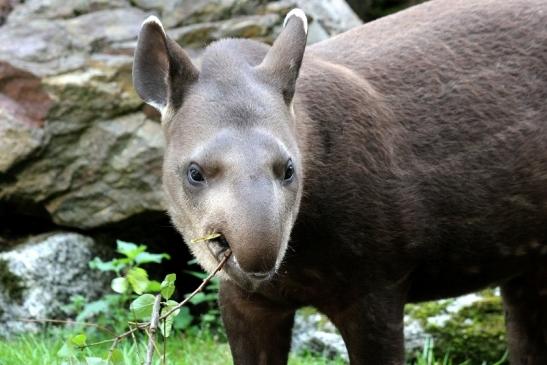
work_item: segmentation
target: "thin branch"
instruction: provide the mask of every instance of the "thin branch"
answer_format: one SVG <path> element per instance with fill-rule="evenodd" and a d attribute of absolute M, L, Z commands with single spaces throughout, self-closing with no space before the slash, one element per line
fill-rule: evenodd
<path fill-rule="evenodd" d="M 95 323 L 78 321 L 71 320 L 53 319 L 40 319 L 20 318 L 16 319 L 21 322 L 36 323 L 53 323 L 68 324 L 72 324 L 83 325 L 89 327 L 94 327 L 100 330 L 108 333 L 115 336 L 115 333 L 107 328 Z"/>
<path fill-rule="evenodd" d="M 197 289 L 196 289 L 186 298 L 174 307 L 168 312 L 160 317 L 159 320 L 164 320 L 170 315 L 174 312 L 182 307 L 198 293 L 202 291 L 204 287 L 208 284 L 218 271 L 220 271 L 229 258 L 231 254 L 231 250 L 227 250 L 224 255 L 223 259 L 219 263 L 215 269 L 204 279 Z"/>
<path fill-rule="evenodd" d="M 144 365 L 151 365 L 153 357 L 155 346 L 154 340 L 159 321 L 160 306 L 161 300 L 161 294 L 156 295 L 152 311 L 151 319 L 149 327 L 147 333 L 148 331 L 149 338 L 147 352 L 145 361 Z"/>
<path fill-rule="evenodd" d="M 130 334 L 132 338 L 133 342 L 135 346 L 137 357 L 139 361 L 140 364 L 141 362 L 141 356 L 138 343 L 136 338 L 134 332 L 130 332 L 132 333 Z M 128 325 L 130 329 L 132 329 L 131 324 L 130 322 Z M 136 321 L 136 318 L 135 319 Z"/>
<path fill-rule="evenodd" d="M 162 359 L 162 365 L 166 365 L 166 352 L 167 340 L 164 336 L 163 341 Z M 167 321 L 164 320 L 163 323 L 163 333 L 166 334 L 166 327 Z"/>
<path fill-rule="evenodd" d="M 116 338 L 113 342 L 109 350 L 108 355 L 106 361 L 109 362 L 110 362 L 111 358 L 113 354 L 114 349 L 115 349 L 119 342 L 122 338 L 118 337 L 116 337 Z"/>
<path fill-rule="evenodd" d="M 143 323 L 137 325 L 129 330 L 113 338 L 91 343 L 80 347 L 83 348 L 90 347 L 106 343 L 117 341 L 119 342 L 122 339 L 132 334 L 138 330 L 141 329 L 147 328 L 149 325 L 149 323 Z"/>

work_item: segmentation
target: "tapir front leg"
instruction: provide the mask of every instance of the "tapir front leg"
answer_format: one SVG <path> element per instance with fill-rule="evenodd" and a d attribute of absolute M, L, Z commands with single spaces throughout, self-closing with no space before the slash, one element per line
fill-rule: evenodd
<path fill-rule="evenodd" d="M 291 340 L 291 332 L 294 320 L 294 310 L 271 302 L 256 295 L 243 291 L 235 285 L 227 281 L 222 281 L 220 289 L 219 298 L 220 308 L 235 365 L 283 365 L 287 364 Z"/>
<path fill-rule="evenodd" d="M 351 365 L 403 365 L 405 361 L 404 346 L 404 306 L 405 302 L 404 295 L 397 293 L 373 293 L 356 299 L 343 308 L 336 308 L 330 313 L 326 313 L 340 331 L 347 347 Z"/>

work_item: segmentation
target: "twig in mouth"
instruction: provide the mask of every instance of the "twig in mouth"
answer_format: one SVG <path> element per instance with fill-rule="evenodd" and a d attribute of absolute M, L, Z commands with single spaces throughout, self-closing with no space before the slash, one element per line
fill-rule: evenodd
<path fill-rule="evenodd" d="M 221 236 L 221 234 L 219 233 L 212 233 L 205 236 L 197 238 L 192 239 L 191 242 L 192 243 L 196 243 L 203 242 L 207 241 L 212 240 Z"/>

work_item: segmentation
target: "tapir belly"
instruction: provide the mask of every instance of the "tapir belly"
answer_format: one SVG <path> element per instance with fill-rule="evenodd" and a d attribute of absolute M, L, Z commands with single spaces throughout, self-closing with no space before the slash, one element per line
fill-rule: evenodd
<path fill-rule="evenodd" d="M 542 258 L 538 257 L 534 259 L 528 257 L 499 260 L 493 259 L 487 262 L 475 263 L 433 262 L 428 262 L 417 268 L 411 278 L 411 287 L 408 296 L 408 302 L 415 302 L 433 300 L 458 296 L 490 287 L 497 286 L 511 278 L 517 276 L 538 265 L 547 265 L 547 255 Z"/>

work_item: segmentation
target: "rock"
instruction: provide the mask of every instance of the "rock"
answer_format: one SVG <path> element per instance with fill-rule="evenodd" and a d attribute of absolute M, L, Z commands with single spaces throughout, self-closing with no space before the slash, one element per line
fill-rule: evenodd
<path fill-rule="evenodd" d="M 54 104 L 48 115 L 49 120 L 71 120 L 72 125 L 78 124 L 84 126 L 92 119 L 103 119 L 135 111 L 141 107 L 143 103 L 134 90 L 132 83 L 131 69 L 132 65 L 132 57 L 123 55 L 117 55 L 95 54 L 90 57 L 82 69 L 46 78 L 42 81 L 45 89 L 49 92 Z"/>
<path fill-rule="evenodd" d="M 9 112 L 4 107 L 0 107 L 0 142 L 0 176 L 18 163 L 26 159 L 39 149 L 43 141 L 44 134 L 42 129 L 30 126 L 17 120 L 16 116 Z M 4 97 L 0 94 L 0 105 L 4 104 Z"/>
<path fill-rule="evenodd" d="M 42 87 L 40 78 L 29 72 L 14 67 L 8 63 L 0 61 L 0 106 L 3 110 L 12 114 L 26 124 L 38 126 L 42 125 L 52 104 L 49 96 Z"/>
<path fill-rule="evenodd" d="M 0 61 L 0 141 L 0 174 L 8 170 L 19 162 L 27 158 L 38 149 L 43 142 L 43 132 L 41 128 L 51 105 L 51 101 L 47 93 L 43 90 L 39 78 L 28 72 L 18 69 L 7 63 Z"/>
<path fill-rule="evenodd" d="M 136 39 L 142 23 L 150 14 L 136 8 L 128 7 L 129 8 L 109 9 L 103 10 L 83 15 L 70 19 L 65 22 L 65 26 L 69 33 L 78 39 L 80 45 L 84 45 L 88 47 L 90 52 L 95 52 L 99 51 L 108 44 Z"/>
<path fill-rule="evenodd" d="M 363 23 L 347 4 L 344 0 L 295 0 L 297 6 L 303 9 L 306 14 L 313 19 L 310 23 L 309 38 L 309 43 L 314 43 L 346 31 Z"/>
<path fill-rule="evenodd" d="M 164 140 L 160 125 L 138 112 L 143 103 L 133 90 L 131 79 L 132 57 L 95 54 L 90 57 L 85 68 L 55 76 L 43 78 L 42 84 L 51 99 L 52 106 L 47 112 L 48 123 L 41 128 L 24 127 L 2 109 L 0 123 L 0 135 L 9 137 L 0 149 L 9 148 L 8 153 L 0 158 L 0 172 L 4 172 L 16 162 L 20 164 L 17 173 L 5 179 L 0 179 L 0 200 L 32 202 L 45 207 L 54 222 L 66 226 L 82 228 L 91 228 L 119 221 L 144 212 L 163 210 L 161 190 L 161 166 Z M 40 153 L 27 161 L 23 161 L 38 149 Z"/>
<path fill-rule="evenodd" d="M 293 328 L 291 350 L 296 353 L 311 352 L 325 357 L 331 360 L 335 358 L 340 357 L 348 361 L 349 358 L 347 352 L 343 339 L 334 326 L 325 316 L 312 309 L 306 309 L 297 311 Z"/>
<path fill-rule="evenodd" d="M 277 14 L 283 18 L 292 9 L 296 7 L 303 9 L 307 16 L 309 21 L 308 36 L 308 44 L 312 44 L 348 30 L 363 23 L 347 4 L 344 0 L 282 0 L 280 1 L 269 2 L 259 9 L 259 13 L 264 14 L 272 13 Z"/>
<path fill-rule="evenodd" d="M 39 18 L 46 19 L 58 19 L 69 18 L 88 13 L 100 10 L 123 7 L 128 7 L 130 3 L 126 0 L 77 0 L 73 1 L 57 0 L 26 0 L 23 4 L 17 5 L 9 17 L 9 23 L 25 23 L 30 19 L 35 19 Z"/>
<path fill-rule="evenodd" d="M 0 26 L 4 24 L 7 18 L 13 9 L 14 5 L 15 5 L 20 2 L 16 0 L 0 0 Z"/>
<path fill-rule="evenodd" d="M 87 229 L 117 222 L 144 212 L 163 211 L 161 183 L 161 167 L 164 144 L 163 135 L 159 124 L 148 119 L 141 113 L 135 113 L 108 120 L 96 121 L 87 125 L 79 125 L 71 120 L 51 122 L 50 142 L 39 158 L 25 166 L 17 175 L 14 182 L 0 183 L 0 200 L 21 200 L 43 205 L 55 223 L 60 225 Z"/>
<path fill-rule="evenodd" d="M 282 25 L 283 18 L 275 14 L 268 14 L 264 15 L 244 16 L 222 21 L 201 23 L 173 29 L 168 31 L 168 35 L 184 47 L 202 48 L 211 42 L 222 38 L 231 37 L 240 37 L 258 39 L 270 43 L 275 39 L 276 29 Z"/>
<path fill-rule="evenodd" d="M 81 67 L 85 64 L 85 46 L 75 37 L 68 32 L 63 21 L 53 21 L 41 19 L 33 19 L 26 22 L 24 26 L 20 24 L 7 24 L 2 27 L 0 33 L 0 60 L 10 64 L 14 67 L 30 72 L 35 75 L 40 76 L 52 75 Z"/>
<path fill-rule="evenodd" d="M 161 17 L 165 27 L 169 28 L 201 22 L 209 22 L 233 18 L 239 15 L 247 15 L 254 14 L 257 7 L 263 1 L 259 0 L 196 0 L 192 1 L 180 0 L 169 0 L 162 2 L 161 7 L 156 5 L 152 8 L 161 10 Z M 155 1 L 142 1 L 152 5 Z"/>
<path fill-rule="evenodd" d="M 91 238 L 75 233 L 57 233 L 32 237 L 19 245 L 6 252 L 0 252 L 0 337 L 20 333 L 37 332 L 41 326 L 36 323 L 20 321 L 24 319 L 64 318 L 63 306 L 69 303 L 71 296 L 76 295 L 82 295 L 89 299 L 94 299 L 104 292 L 109 286 L 108 277 L 104 276 L 98 271 L 90 271 L 87 264 L 97 253 L 99 249 Z"/>

